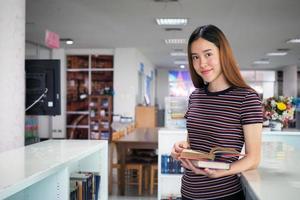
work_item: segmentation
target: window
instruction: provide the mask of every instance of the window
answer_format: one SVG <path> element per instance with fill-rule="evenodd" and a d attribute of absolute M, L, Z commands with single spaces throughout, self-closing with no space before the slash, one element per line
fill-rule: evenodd
<path fill-rule="evenodd" d="M 173 71 L 169 71 L 168 80 L 169 78 L 169 96 L 189 96 L 191 92 L 195 89 L 192 82 L 188 71 L 179 71 L 171 70 Z"/>
<path fill-rule="evenodd" d="M 241 73 L 243 77 L 249 86 L 256 90 L 263 99 L 274 96 L 275 92 L 275 71 L 260 71 L 250 70 L 248 71 L 241 71 Z"/>

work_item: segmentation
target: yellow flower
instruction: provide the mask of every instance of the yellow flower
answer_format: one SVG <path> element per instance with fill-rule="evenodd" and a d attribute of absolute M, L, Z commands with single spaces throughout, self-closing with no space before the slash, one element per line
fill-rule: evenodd
<path fill-rule="evenodd" d="M 282 111 L 286 110 L 287 107 L 286 106 L 283 102 L 278 102 L 277 104 L 277 108 Z"/>

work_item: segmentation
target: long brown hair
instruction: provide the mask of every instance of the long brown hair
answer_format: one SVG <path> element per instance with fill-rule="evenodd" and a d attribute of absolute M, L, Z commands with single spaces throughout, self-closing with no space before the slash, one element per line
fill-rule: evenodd
<path fill-rule="evenodd" d="M 219 28 L 213 25 L 207 25 L 196 28 L 191 35 L 188 42 L 188 54 L 189 66 L 191 78 L 195 88 L 200 88 L 205 85 L 203 79 L 198 75 L 193 66 L 192 58 L 191 53 L 191 46 L 194 41 L 200 38 L 204 39 L 215 44 L 219 48 L 220 62 L 221 68 L 226 79 L 230 85 L 245 88 L 250 88 L 242 77 L 238 66 L 229 43 L 224 34 Z"/>

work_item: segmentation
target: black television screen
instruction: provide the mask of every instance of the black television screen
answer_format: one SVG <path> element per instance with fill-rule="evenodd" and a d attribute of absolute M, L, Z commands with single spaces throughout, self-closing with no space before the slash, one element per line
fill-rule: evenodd
<path fill-rule="evenodd" d="M 44 59 L 40 60 L 25 60 L 26 85 L 26 115 L 61 115 L 61 111 L 60 82 L 60 60 L 48 59 Z"/>

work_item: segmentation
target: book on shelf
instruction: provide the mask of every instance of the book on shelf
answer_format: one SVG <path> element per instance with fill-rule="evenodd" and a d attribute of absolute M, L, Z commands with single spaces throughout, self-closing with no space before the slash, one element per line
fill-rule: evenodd
<path fill-rule="evenodd" d="M 219 161 L 215 161 L 215 157 L 218 156 L 225 158 L 227 157 L 227 158 L 239 156 L 244 156 L 246 155 L 240 153 L 234 149 L 232 148 L 215 147 L 210 150 L 210 152 L 196 151 L 197 150 L 188 149 L 184 149 L 181 153 L 180 158 L 190 159 L 195 166 L 201 168 L 222 169 L 230 169 L 230 163 L 223 162 Z"/>
<path fill-rule="evenodd" d="M 93 200 L 93 174 L 91 173 L 85 173 L 77 172 L 71 174 L 70 179 L 71 185 L 74 185 L 74 182 L 78 187 L 77 199 L 82 200 Z"/>
<path fill-rule="evenodd" d="M 100 186 L 101 178 L 100 174 L 97 172 L 85 172 L 79 171 L 81 172 L 76 172 L 71 174 L 70 179 L 70 199 L 73 200 L 91 200 L 98 199 Z"/>
<path fill-rule="evenodd" d="M 98 200 L 99 192 L 100 187 L 101 177 L 99 173 L 93 173 L 94 180 L 93 183 L 94 188 L 93 186 L 93 188 L 95 200 Z"/>
<path fill-rule="evenodd" d="M 78 200 L 78 196 L 79 188 L 78 184 L 74 181 L 70 181 L 70 200 Z"/>

